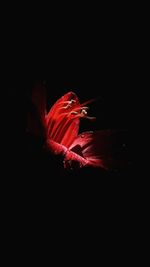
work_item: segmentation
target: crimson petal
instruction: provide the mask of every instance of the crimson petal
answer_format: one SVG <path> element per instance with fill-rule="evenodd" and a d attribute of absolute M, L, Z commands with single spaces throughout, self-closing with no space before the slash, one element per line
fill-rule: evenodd
<path fill-rule="evenodd" d="M 127 162 L 122 156 L 124 152 L 126 137 L 125 131 L 109 130 L 104 130 L 102 131 L 90 132 L 86 132 L 79 135 L 72 144 L 69 148 L 71 150 L 85 158 L 88 162 L 89 167 L 90 166 L 101 167 L 105 169 L 114 169 L 121 168 L 125 166 Z"/>
<path fill-rule="evenodd" d="M 63 96 L 59 99 L 57 101 L 50 110 L 46 117 L 47 131 L 48 138 L 53 140 L 54 141 L 64 145 L 64 146 L 69 147 L 76 137 L 77 137 L 79 129 L 79 118 L 77 115 L 70 113 L 75 109 L 81 106 L 80 105 L 78 98 L 75 93 L 71 92 L 69 92 Z"/>

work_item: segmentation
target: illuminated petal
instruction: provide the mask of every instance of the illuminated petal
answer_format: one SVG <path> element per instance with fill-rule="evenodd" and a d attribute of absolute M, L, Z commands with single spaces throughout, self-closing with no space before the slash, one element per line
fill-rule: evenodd
<path fill-rule="evenodd" d="M 62 156 L 64 159 L 64 168 L 71 169 L 77 169 L 83 167 L 85 167 L 88 163 L 88 161 L 87 160 L 76 153 L 73 152 L 66 148 L 65 146 L 58 143 L 50 139 L 48 140 L 47 141 L 46 146 L 49 151 L 55 155 Z"/>
<path fill-rule="evenodd" d="M 75 109 L 81 106 L 80 105 L 78 98 L 75 93 L 71 92 L 69 92 L 63 96 L 58 100 L 57 101 L 50 110 L 46 117 L 47 128 L 47 132 L 48 138 L 49 138 L 68 147 L 74 140 L 77 137 L 79 129 L 79 116 L 75 114 L 74 113 L 74 109 Z"/>
<path fill-rule="evenodd" d="M 69 150 L 71 150 L 85 158 L 88 162 L 89 167 L 90 166 L 101 167 L 105 169 L 112 169 L 124 167 L 124 166 L 127 162 L 127 161 L 121 158 L 123 154 L 124 147 L 124 143 L 126 139 L 126 136 L 123 131 L 107 130 L 103 130 L 105 131 L 87 132 L 83 133 L 78 136 L 69 148 Z"/>
<path fill-rule="evenodd" d="M 58 143 L 50 139 L 49 138 L 46 142 L 46 148 L 48 148 L 48 150 L 52 153 L 56 155 L 65 156 L 67 149 L 65 146 L 61 145 Z"/>

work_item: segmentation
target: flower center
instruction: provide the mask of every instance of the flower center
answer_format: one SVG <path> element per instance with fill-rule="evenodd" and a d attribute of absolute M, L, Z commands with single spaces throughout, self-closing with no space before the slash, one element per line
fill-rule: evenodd
<path fill-rule="evenodd" d="M 77 103 L 76 100 L 72 99 L 69 101 L 65 101 L 62 103 L 66 105 L 62 107 L 59 108 L 64 110 L 67 111 L 66 115 L 68 116 L 73 115 L 77 115 L 77 117 L 86 117 L 87 113 L 88 107 L 84 106 L 83 108 L 81 105 L 82 104 Z"/>

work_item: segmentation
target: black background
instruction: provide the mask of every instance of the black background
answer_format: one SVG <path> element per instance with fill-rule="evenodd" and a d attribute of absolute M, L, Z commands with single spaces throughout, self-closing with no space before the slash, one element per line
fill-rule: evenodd
<path fill-rule="evenodd" d="M 112 237 L 111 247 L 113 247 L 117 232 L 119 239 L 118 244 L 127 239 L 129 245 L 131 236 L 128 229 L 136 236 L 136 222 L 132 218 L 139 207 L 136 195 L 139 193 L 137 186 L 140 180 L 135 175 L 133 165 L 133 141 L 135 117 L 134 113 L 137 92 L 140 86 L 139 65 L 139 56 L 136 37 L 139 27 L 133 15 L 136 10 L 131 11 L 131 16 L 127 13 L 123 14 L 124 8 L 117 9 L 106 6 L 105 10 L 98 8 L 96 14 L 91 10 L 87 12 L 85 8 L 80 12 L 80 18 L 74 7 L 66 15 L 59 9 L 60 13 L 53 17 L 41 11 L 36 13 L 35 9 L 31 11 L 32 25 L 29 21 L 29 16 L 26 15 L 23 25 L 18 18 L 15 24 L 9 19 L 8 27 L 9 31 L 5 28 L 4 46 L 1 50 L 3 57 L 1 72 L 1 94 L 1 106 L 3 110 L 1 133 L 5 136 L 1 139 L 4 148 L 1 152 L 2 157 L 5 161 L 3 176 L 2 180 L 5 184 L 3 202 L 8 204 L 5 210 L 9 217 L 6 223 L 12 222 L 13 217 L 20 219 L 15 222 L 18 228 L 23 221 L 27 225 L 22 228 L 26 236 L 27 226 L 38 236 L 36 229 L 37 222 L 44 221 L 43 232 L 46 224 L 46 237 L 49 232 L 49 226 L 51 223 L 50 233 L 56 226 L 59 237 L 70 229 L 72 240 L 79 230 L 84 232 L 85 240 L 89 239 L 88 222 L 94 223 L 94 227 L 89 226 L 93 237 L 100 233 L 104 236 L 105 243 Z M 26 134 L 27 113 L 30 107 L 31 93 L 33 86 L 38 82 L 44 82 L 47 90 L 47 104 L 48 110 L 58 98 L 68 91 L 72 90 L 77 94 L 81 102 L 85 101 L 94 97 L 100 97 L 99 101 L 90 105 L 89 115 L 98 117 L 95 123 L 82 121 L 80 130 L 127 129 L 129 141 L 128 154 L 131 165 L 122 172 L 113 174 L 94 169 L 81 170 L 60 175 L 58 164 L 63 164 L 60 160 L 53 157 L 43 151 L 40 141 Z M 23 15 L 19 11 L 20 18 Z M 72 226 L 75 221 L 76 227 Z"/>
<path fill-rule="evenodd" d="M 129 23 L 128 18 L 124 17 L 121 19 L 122 13 L 117 17 L 113 14 L 110 15 L 105 13 L 106 17 L 97 15 L 93 21 L 91 17 L 88 20 L 77 23 L 77 18 L 69 23 L 69 18 L 61 25 L 60 20 L 58 24 L 54 20 L 50 22 L 47 16 L 45 24 L 50 25 L 50 29 L 45 28 L 38 23 L 31 27 L 30 32 L 26 29 L 26 25 L 21 27 L 19 32 L 11 31 L 6 47 L 5 59 L 3 64 L 4 78 L 3 87 L 6 94 L 6 104 L 5 111 L 6 117 L 5 124 L 7 144 L 6 154 L 6 158 L 15 174 L 21 176 L 25 175 L 27 182 L 35 184 L 36 180 L 39 186 L 40 184 L 44 185 L 59 178 L 55 162 L 50 163 L 48 156 L 43 154 L 40 145 L 37 140 L 33 140 L 26 135 L 26 120 L 31 98 L 31 91 L 35 83 L 40 82 L 44 82 L 47 90 L 47 103 L 48 109 L 53 105 L 58 98 L 68 91 L 72 90 L 78 95 L 81 102 L 83 102 L 94 97 L 100 97 L 99 101 L 91 104 L 89 114 L 97 117 L 97 121 L 94 123 L 82 121 L 80 131 L 89 130 L 112 129 L 123 129 L 128 130 L 130 141 L 129 158 L 132 162 L 132 135 L 134 123 L 134 109 L 135 93 L 139 84 L 138 67 L 138 53 L 135 40 L 135 35 L 136 31 L 135 22 Z M 133 177 L 133 169 L 131 166 L 123 172 L 112 176 L 112 174 L 104 174 L 96 170 L 92 170 L 89 172 L 79 171 L 79 173 L 70 173 L 62 177 L 79 179 L 86 178 L 94 179 L 95 177 L 102 181 L 110 179 L 110 186 L 115 187 L 122 177 L 122 184 L 131 184 Z"/>

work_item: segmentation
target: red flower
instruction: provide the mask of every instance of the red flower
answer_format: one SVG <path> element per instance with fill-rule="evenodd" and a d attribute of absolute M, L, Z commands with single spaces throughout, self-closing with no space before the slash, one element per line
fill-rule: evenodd
<path fill-rule="evenodd" d="M 45 91 L 43 87 L 38 86 L 33 89 L 32 100 L 35 106 L 38 113 L 38 123 L 36 122 L 30 117 L 29 130 L 37 134 L 43 135 L 45 140 L 45 145 L 50 151 L 56 155 L 62 155 L 64 159 L 64 168 L 79 168 L 87 166 L 100 167 L 106 169 L 111 168 L 119 160 L 114 160 L 113 155 L 112 149 L 115 144 L 115 140 L 114 135 L 117 131 L 110 131 L 110 130 L 91 132 L 86 132 L 79 134 L 79 126 L 81 118 L 86 118 L 90 120 L 95 120 L 95 117 L 89 117 L 87 114 L 88 107 L 86 105 L 93 101 L 93 100 L 88 101 L 82 104 L 80 104 L 79 100 L 76 94 L 72 92 L 68 92 L 58 100 L 52 107 L 48 113 L 46 113 L 46 106 Z"/>

